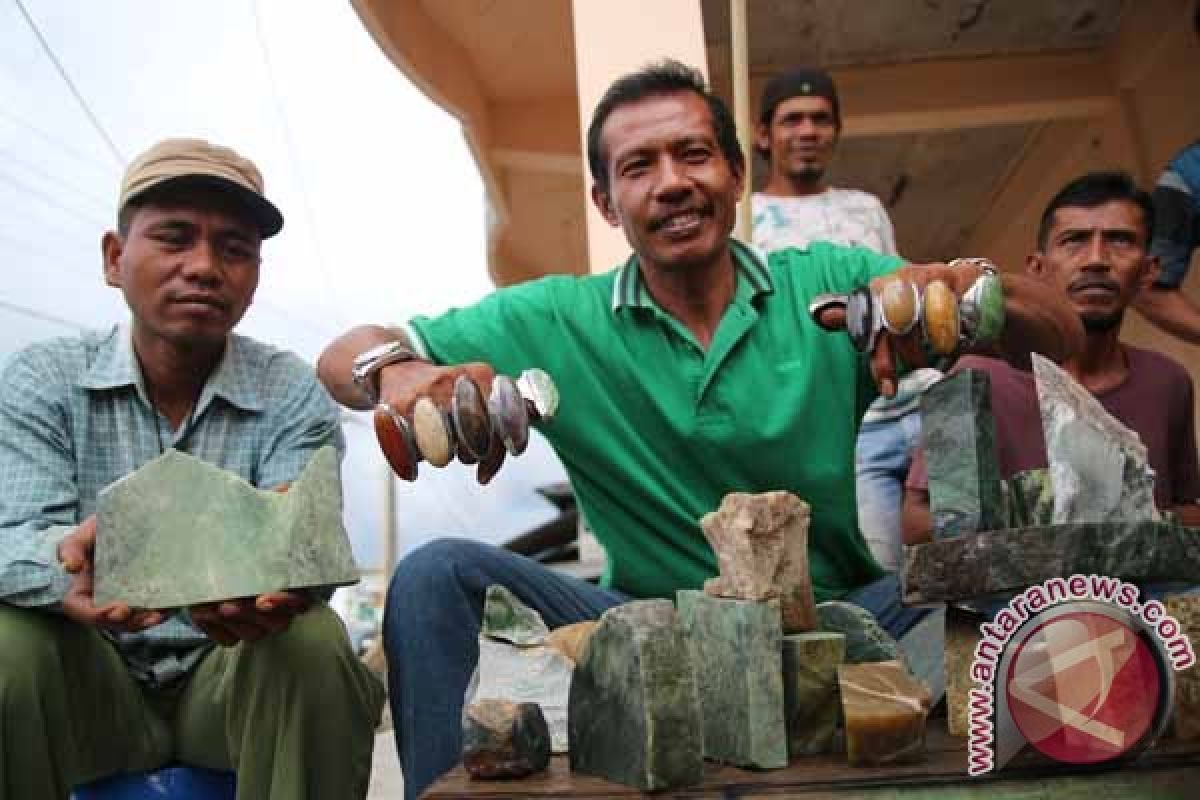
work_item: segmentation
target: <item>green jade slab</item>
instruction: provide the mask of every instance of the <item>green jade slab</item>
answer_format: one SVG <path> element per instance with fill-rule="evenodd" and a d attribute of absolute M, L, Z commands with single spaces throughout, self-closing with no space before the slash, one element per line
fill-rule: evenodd
<path fill-rule="evenodd" d="M 784 706 L 789 756 L 812 755 L 830 752 L 840 720 L 841 704 L 838 689 L 838 666 L 843 663 L 845 655 L 845 638 L 843 634 L 826 632 L 810 632 L 784 636 L 782 641 Z"/>
<path fill-rule="evenodd" d="M 922 420 L 922 444 L 927 462 L 930 510 L 933 521 L 935 539 L 947 538 L 978 531 L 1004 528 L 1006 519 L 1006 494 L 996 455 L 996 432 L 990 404 L 990 378 L 985 372 L 968 369 L 945 378 L 924 393 L 920 401 Z"/>
<path fill-rule="evenodd" d="M 778 604 L 716 597 L 695 590 L 680 590 L 677 595 L 680 620 L 690 649 L 698 683 L 704 730 L 704 758 L 744 767 L 769 769 L 786 767 L 788 760 L 782 667 L 782 625 Z"/>
<path fill-rule="evenodd" d="M 482 635 L 520 646 L 531 646 L 543 644 L 549 630 L 539 613 L 525 605 L 503 585 L 493 584 L 488 586 L 485 599 L 481 630 Z"/>
<path fill-rule="evenodd" d="M 238 476 L 173 448 L 102 491 L 98 500 L 95 558 L 95 604 L 121 602 L 138 609 L 169 609 L 289 589 L 336 587 L 356 583 L 360 577 L 343 524 L 338 457 L 333 447 L 320 448 L 287 493 L 256 489 Z"/>

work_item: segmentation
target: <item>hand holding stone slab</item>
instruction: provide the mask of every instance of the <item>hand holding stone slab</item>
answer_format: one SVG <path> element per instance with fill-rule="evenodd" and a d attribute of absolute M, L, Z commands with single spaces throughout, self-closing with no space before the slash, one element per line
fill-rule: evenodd
<path fill-rule="evenodd" d="M 755 601 L 779 600 L 785 634 L 813 630 L 816 626 L 816 614 L 808 565 L 807 539 L 810 511 L 809 505 L 788 492 L 776 491 L 759 494 L 731 493 L 725 496 L 719 509 L 701 518 L 701 526 L 717 557 L 720 575 L 706 582 L 704 592 L 713 596 Z"/>
<path fill-rule="evenodd" d="M 349 585 L 360 579 L 341 517 L 341 496 L 337 454 L 331 446 L 319 450 L 287 493 L 256 489 L 236 475 L 173 449 L 100 492 L 95 557 L 97 605 L 121 601 L 133 608 L 166 609 L 251 597 L 281 590 Z"/>

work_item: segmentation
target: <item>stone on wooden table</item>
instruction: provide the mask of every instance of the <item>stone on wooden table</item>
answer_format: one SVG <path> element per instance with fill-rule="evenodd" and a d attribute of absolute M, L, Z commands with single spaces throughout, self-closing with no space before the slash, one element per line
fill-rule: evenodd
<path fill-rule="evenodd" d="M 996 453 L 996 431 L 990 403 L 990 379 L 986 372 L 968 369 L 947 377 L 930 388 L 921 396 L 922 444 L 927 464 L 929 500 L 935 538 L 953 537 L 961 534 L 1007 527 L 1006 497 Z"/>
<path fill-rule="evenodd" d="M 1153 497 L 1154 472 L 1149 464 L 1147 450 L 1137 433 L 1126 427 L 1108 412 L 1090 391 L 1081 386 L 1065 371 L 1046 358 L 1033 353 L 1033 366 L 1054 494 L 1053 523 L 1058 524 L 1092 522 L 1154 520 L 1159 518 Z"/>
<path fill-rule="evenodd" d="M 838 670 L 848 762 L 853 766 L 874 766 L 918 761 L 924 756 L 926 720 L 930 704 L 930 696 L 927 687 L 913 677 L 901 661 L 841 665 Z"/>
<path fill-rule="evenodd" d="M 679 616 L 692 657 L 698 687 L 704 730 L 704 758 L 745 767 L 766 769 L 786 767 L 788 758 L 784 709 L 784 691 L 782 679 L 781 621 L 777 604 L 715 597 L 693 590 L 682 590 L 677 593 Z"/>
<path fill-rule="evenodd" d="M 342 520 L 342 501 L 337 453 L 331 446 L 319 449 L 287 493 L 256 489 L 239 476 L 173 448 L 101 491 L 98 501 L 95 558 L 95 600 L 99 606 L 119 601 L 136 608 L 166 609 L 284 590 L 349 585 L 360 580 Z"/>
<path fill-rule="evenodd" d="M 898 644 L 869 611 L 855 604 L 842 601 L 826 601 L 816 606 L 820 631 L 839 633 L 845 636 L 845 662 L 851 664 L 895 660 L 903 658 Z"/>
<path fill-rule="evenodd" d="M 487 779 L 520 778 L 542 770 L 548 765 L 551 752 L 549 729 L 540 708 L 535 702 L 515 703 L 507 700 L 490 698 L 481 700 L 463 709 L 463 765 L 472 778 Z"/>
<path fill-rule="evenodd" d="M 831 748 L 840 718 L 840 698 L 838 692 L 837 668 L 843 663 L 845 652 L 845 638 L 842 633 L 808 632 L 784 636 L 782 642 L 783 668 L 784 712 L 789 756 L 810 755 L 828 752 Z"/>
<path fill-rule="evenodd" d="M 499 584 L 492 584 L 487 589 L 482 620 L 481 635 L 518 645 L 542 645 L 549 630 L 538 612 L 525 605 L 505 587 Z"/>
<path fill-rule="evenodd" d="M 687 646 L 673 606 L 668 600 L 642 600 L 611 608 L 603 614 L 577 666 L 571 686 L 569 707 L 570 769 L 649 791 L 694 785 L 703 779 L 703 729 L 696 681 Z"/>
<path fill-rule="evenodd" d="M 1183 740 L 1200 741 L 1200 660 L 1191 666 L 1175 673 L 1175 693 L 1173 702 L 1172 729 L 1174 736 Z M 1190 640 L 1194 653 L 1200 646 L 1200 594 L 1167 595 L 1163 600 L 1168 614 L 1176 619 L 1180 626 L 1180 634 Z"/>
<path fill-rule="evenodd" d="M 1200 572 L 1200 530 L 1171 522 L 1127 521 L 1102 523 L 1054 525 L 966 535 L 904 548 L 904 601 L 908 604 L 963 601 L 1005 593 L 1019 592 L 1052 578 L 1082 574 L 1112 575 L 1134 583 L 1195 582 Z"/>
<path fill-rule="evenodd" d="M 968 735 L 968 710 L 970 690 L 975 686 L 971 671 L 975 656 L 975 650 L 981 638 L 980 624 L 984 620 L 981 615 L 952 607 L 947 610 L 945 621 L 945 631 L 944 664 L 947 723 L 948 732 L 953 736 L 964 737 Z"/>
<path fill-rule="evenodd" d="M 817 625 L 808 562 L 807 542 L 810 511 L 808 504 L 788 492 L 774 491 L 759 494 L 731 493 L 725 496 L 719 509 L 701 518 L 701 526 L 716 555 L 720 575 L 705 582 L 705 592 L 713 596 L 755 601 L 779 598 L 784 633 L 812 630 Z"/>

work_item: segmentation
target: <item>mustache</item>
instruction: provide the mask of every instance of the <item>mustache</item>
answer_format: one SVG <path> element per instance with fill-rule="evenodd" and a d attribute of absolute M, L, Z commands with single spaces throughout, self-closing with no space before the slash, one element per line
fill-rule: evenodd
<path fill-rule="evenodd" d="M 649 229 L 652 232 L 658 231 L 663 227 L 672 219 L 683 214 L 694 213 L 700 216 L 711 216 L 713 212 L 712 205 L 706 205 L 700 207 L 681 209 L 657 217 L 650 222 Z"/>
<path fill-rule="evenodd" d="M 1104 289 L 1116 293 L 1120 291 L 1120 285 L 1115 281 L 1110 278 L 1106 278 L 1097 276 L 1085 276 L 1072 281 L 1068 286 L 1068 291 L 1072 291 L 1071 292 L 1097 288 Z"/>

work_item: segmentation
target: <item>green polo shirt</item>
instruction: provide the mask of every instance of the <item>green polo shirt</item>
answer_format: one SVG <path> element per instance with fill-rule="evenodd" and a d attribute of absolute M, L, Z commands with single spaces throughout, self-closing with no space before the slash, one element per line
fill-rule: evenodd
<path fill-rule="evenodd" d="M 819 601 L 840 595 L 882 575 L 857 528 L 854 457 L 858 421 L 876 393 L 865 364 L 846 335 L 823 332 L 806 313 L 810 299 L 821 292 L 845 292 L 895 268 L 901 261 L 863 249 L 815 243 L 807 249 L 775 251 L 765 262 L 746 245 L 732 241 L 738 273 L 735 293 L 706 352 L 680 322 L 661 309 L 646 290 L 635 258 L 607 274 L 581 277 L 553 276 L 499 290 L 475 306 L 412 320 L 410 327 L 431 358 L 439 363 L 486 362 L 509 376 L 536 365 L 556 380 L 562 398 L 558 417 L 541 428 L 565 464 L 582 511 L 609 558 L 603 583 L 639 597 L 671 597 L 678 588 L 697 588 L 716 572 L 715 558 L 697 522 L 730 492 L 792 491 L 811 505 L 810 566 Z"/>

